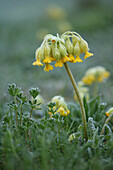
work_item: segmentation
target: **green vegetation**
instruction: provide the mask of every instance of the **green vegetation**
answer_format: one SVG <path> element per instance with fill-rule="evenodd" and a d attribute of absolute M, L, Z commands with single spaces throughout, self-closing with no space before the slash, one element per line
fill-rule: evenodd
<path fill-rule="evenodd" d="M 113 111 L 112 113 L 113 105 L 113 44 L 113 12 L 112 8 L 113 4 L 112 0 L 104 1 L 95 0 L 67 1 L 64 2 L 59 0 L 56 2 L 58 6 L 52 6 L 53 0 L 48 1 L 26 0 L 21 1 L 5 0 L 0 4 L 0 93 L 0 165 L 0 169 L 7 170 L 29 170 L 33 169 L 50 170 L 79 170 L 113 170 Z M 86 123 L 87 127 L 88 141 L 84 140 L 84 126 L 82 122 L 81 111 L 77 98 L 73 91 L 69 78 L 65 76 L 66 74 L 65 68 L 55 68 L 48 73 L 43 71 L 43 68 L 37 66 L 33 67 L 32 64 L 35 60 L 35 51 L 40 45 L 45 35 L 49 33 L 53 35 L 59 34 L 60 35 L 67 30 L 79 32 L 82 37 L 87 41 L 94 56 L 86 60 L 82 63 L 69 64 L 73 74 L 76 78 L 86 115 Z M 101 80 L 102 73 L 97 75 L 91 79 L 92 75 L 88 79 L 89 84 L 84 84 L 80 82 L 85 77 L 84 83 L 86 80 L 85 73 L 88 69 L 97 66 L 104 67 L 110 75 L 106 75 L 106 80 Z M 66 99 L 65 108 L 61 106 L 59 109 L 56 100 L 54 103 L 51 99 L 56 99 L 60 95 Z M 51 10 L 55 11 L 54 16 Z M 76 101 L 72 100 L 74 96 Z M 95 83 L 96 77 L 98 81 Z M 37 99 L 40 95 L 40 100 Z"/>
<path fill-rule="evenodd" d="M 87 143 L 83 137 L 83 127 L 81 123 L 81 116 L 80 109 L 77 103 L 68 103 L 68 107 L 70 111 L 69 115 L 65 117 L 62 116 L 58 113 L 54 114 L 53 109 L 52 109 L 55 105 L 55 103 L 49 103 L 43 107 L 40 107 L 40 103 L 36 104 L 35 97 L 39 94 L 39 90 L 36 88 L 30 89 L 30 94 L 34 97 L 33 101 L 27 98 L 20 89 L 14 83 L 9 85 L 8 90 L 9 94 L 12 96 L 12 100 L 6 105 L 7 111 L 5 115 L 2 119 L 0 134 L 0 165 L 1 169 L 41 169 L 100 169 L 112 169 L 113 165 L 112 159 L 113 149 L 113 137 L 112 133 L 111 128 L 113 124 L 112 121 L 109 121 L 108 125 L 105 126 L 104 134 L 100 135 L 101 131 L 106 119 L 105 113 L 106 105 L 101 100 L 99 95 L 88 102 L 87 102 L 85 98 L 83 99 L 85 110 L 87 114 L 88 139 Z M 53 114 L 52 118 L 49 118 L 48 110 Z M 75 133 L 73 138 L 69 138 L 69 134 Z"/>

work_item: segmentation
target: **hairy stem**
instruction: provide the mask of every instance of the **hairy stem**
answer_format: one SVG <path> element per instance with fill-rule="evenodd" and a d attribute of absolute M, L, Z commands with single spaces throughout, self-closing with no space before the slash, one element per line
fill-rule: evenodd
<path fill-rule="evenodd" d="M 84 136 L 87 142 L 88 139 L 87 132 L 86 118 L 85 110 L 84 107 L 83 102 L 81 98 L 78 90 L 77 85 L 71 71 L 67 64 L 68 63 L 64 63 L 65 68 L 68 74 L 72 84 L 77 96 L 80 106 L 82 115 L 82 119 L 84 128 Z"/>

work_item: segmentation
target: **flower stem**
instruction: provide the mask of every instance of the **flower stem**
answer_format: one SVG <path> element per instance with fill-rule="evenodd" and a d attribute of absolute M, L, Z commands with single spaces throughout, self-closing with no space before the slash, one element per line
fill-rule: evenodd
<path fill-rule="evenodd" d="M 101 133 L 101 135 L 103 135 L 105 126 L 109 121 L 113 115 L 113 111 L 106 120 L 103 126 Z"/>
<path fill-rule="evenodd" d="M 85 111 L 82 99 L 81 98 L 78 90 L 77 85 L 71 71 L 69 67 L 65 61 L 64 65 L 66 70 L 68 74 L 72 84 L 77 96 L 80 106 L 82 115 L 82 119 L 84 128 L 84 136 L 87 142 L 88 139 L 87 132 L 86 117 Z"/>
<path fill-rule="evenodd" d="M 30 118 L 31 119 L 33 109 L 31 107 Z"/>
<path fill-rule="evenodd" d="M 18 121 L 17 112 L 17 108 L 16 110 L 16 125 L 18 125 Z"/>
<path fill-rule="evenodd" d="M 23 105 L 21 105 L 20 118 L 20 127 L 22 123 L 22 111 Z"/>
<path fill-rule="evenodd" d="M 18 120 L 17 113 L 17 109 L 15 109 L 16 115 L 16 125 L 18 125 Z M 16 97 L 14 95 L 14 99 L 16 105 Z"/>
<path fill-rule="evenodd" d="M 98 84 L 99 83 L 95 82 L 94 87 L 94 97 L 96 97 L 98 93 Z"/>

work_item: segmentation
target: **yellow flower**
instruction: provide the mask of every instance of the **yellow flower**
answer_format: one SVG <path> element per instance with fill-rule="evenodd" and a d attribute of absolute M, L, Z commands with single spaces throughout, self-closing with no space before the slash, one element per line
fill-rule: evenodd
<path fill-rule="evenodd" d="M 60 108 L 56 111 L 59 112 L 60 112 L 60 116 L 65 116 L 65 111 L 63 107 L 61 105 Z"/>
<path fill-rule="evenodd" d="M 108 78 L 110 75 L 111 74 L 107 71 L 103 73 L 103 76 L 106 78 Z"/>
<path fill-rule="evenodd" d="M 39 59 L 37 60 L 32 64 L 34 65 L 43 66 L 43 65 L 40 61 Z"/>
<path fill-rule="evenodd" d="M 76 55 L 76 60 L 75 58 L 74 62 L 83 62 L 78 55 L 77 57 Z"/>
<path fill-rule="evenodd" d="M 113 107 L 112 107 L 105 113 L 108 118 L 110 114 L 113 113 Z M 113 119 L 112 120 L 113 122 Z M 113 128 L 113 127 L 112 126 L 112 128 Z"/>
<path fill-rule="evenodd" d="M 50 57 L 45 57 L 45 60 L 44 58 L 43 63 L 51 63 L 52 62 Z"/>
<path fill-rule="evenodd" d="M 71 112 L 67 109 L 66 111 L 61 105 L 60 108 L 56 111 L 59 112 L 60 112 L 60 116 L 66 116 Z"/>
<path fill-rule="evenodd" d="M 110 76 L 110 73 L 107 71 L 106 70 L 104 67 L 100 66 L 96 66 L 96 67 L 91 68 L 87 70 L 87 73 L 86 71 L 84 78 L 83 76 L 82 80 L 84 83 L 89 85 L 93 83 L 94 82 L 102 82 Z"/>
<path fill-rule="evenodd" d="M 105 113 L 108 118 L 110 114 L 110 113 L 107 112 Z"/>
<path fill-rule="evenodd" d="M 57 103 L 56 104 L 53 109 L 58 111 L 55 112 L 56 115 L 56 113 L 60 113 L 60 116 L 67 116 L 70 112 L 67 107 L 67 105 L 63 97 L 59 96 L 56 96 L 52 98 L 51 102 Z M 50 112 L 47 113 L 50 115 L 50 119 L 52 117 L 52 113 Z"/>
<path fill-rule="evenodd" d="M 71 60 L 68 60 L 72 63 L 73 63 L 75 59 L 74 56 L 75 55 L 69 54 L 69 59 Z"/>
<path fill-rule="evenodd" d="M 85 53 L 84 59 L 89 58 L 87 57 L 93 56 L 93 54 L 88 52 L 87 50 Z"/>
<path fill-rule="evenodd" d="M 46 71 L 53 70 L 53 67 L 47 63 L 45 66 L 44 70 Z"/>
<path fill-rule="evenodd" d="M 41 45 L 36 51 L 35 55 L 36 61 L 32 64 L 34 65 L 43 66 L 42 62 L 43 63 L 46 65 L 44 69 L 46 71 L 52 70 L 54 68 L 51 66 L 47 64 L 54 62 L 55 61 L 57 62 L 53 65 L 56 67 L 63 67 L 63 64 L 67 62 L 75 63 L 78 62 L 83 62 L 80 57 L 80 55 L 83 51 L 85 54 L 85 59 L 94 54 L 88 52 L 89 50 L 88 43 L 84 40 L 83 39 L 78 33 L 74 32 L 65 32 L 65 33 L 61 35 L 61 38 L 57 33 L 57 36 L 52 36 L 54 35 L 49 34 L 45 36 L 43 41 Z M 106 75 L 107 77 L 107 74 Z"/>
<path fill-rule="evenodd" d="M 63 67 L 63 62 L 60 60 L 55 63 L 55 67 Z"/>
<path fill-rule="evenodd" d="M 64 63 L 71 60 L 70 59 L 70 58 L 66 56 L 62 58 L 62 62 Z"/>
<path fill-rule="evenodd" d="M 95 77 L 93 75 L 90 75 L 83 77 L 82 80 L 85 84 L 90 85 L 95 81 Z"/>

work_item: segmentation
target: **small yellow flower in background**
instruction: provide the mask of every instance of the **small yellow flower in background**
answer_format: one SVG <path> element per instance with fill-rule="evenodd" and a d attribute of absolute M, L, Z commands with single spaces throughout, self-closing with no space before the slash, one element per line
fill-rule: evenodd
<path fill-rule="evenodd" d="M 113 111 L 113 107 L 112 107 L 105 113 L 108 118 L 109 116 Z M 113 122 L 113 119 L 112 120 Z"/>
<path fill-rule="evenodd" d="M 110 75 L 111 74 L 107 71 L 106 70 L 104 67 L 100 66 L 96 66 L 96 67 L 91 68 L 86 71 L 85 75 L 82 79 L 82 80 L 84 83 L 85 84 L 90 85 L 95 82 L 104 82 L 104 80 L 106 80 Z"/>
<path fill-rule="evenodd" d="M 53 6 L 48 7 L 46 11 L 47 14 L 49 18 L 54 19 L 64 19 L 66 17 L 66 13 L 64 9 L 61 7 L 57 5 L 53 5 Z"/>
<path fill-rule="evenodd" d="M 56 115 L 56 113 L 60 113 L 60 116 L 67 116 L 70 112 L 65 101 L 63 97 L 59 96 L 56 96 L 52 98 L 51 102 L 55 103 L 55 105 L 53 109 L 58 111 L 55 112 Z M 51 119 L 52 117 L 52 113 L 50 112 L 48 112 L 50 116 Z"/>
<path fill-rule="evenodd" d="M 88 44 L 78 33 L 69 31 L 61 35 L 61 38 L 57 33 L 57 36 L 52 36 L 54 35 L 49 34 L 45 36 L 43 41 L 41 45 L 36 51 L 35 55 L 36 61 L 32 64 L 34 65 L 43 66 L 44 63 L 45 65 L 44 71 L 48 71 L 53 69 L 53 66 L 51 66 L 51 62 L 53 64 L 54 60 L 55 61 L 57 62 L 53 65 L 56 67 L 63 67 L 64 63 L 67 62 L 75 63 L 78 62 L 83 62 L 80 56 L 81 53 L 85 53 L 84 59 L 85 59 L 93 55 L 93 54 L 88 52 L 89 50 Z"/>
<path fill-rule="evenodd" d="M 86 96 L 86 100 L 89 101 L 89 89 L 86 87 L 84 87 L 84 83 L 81 81 L 80 81 L 77 83 L 78 87 L 79 93 L 83 101 L 84 96 Z M 74 90 L 74 99 L 77 100 L 77 97 Z"/>

